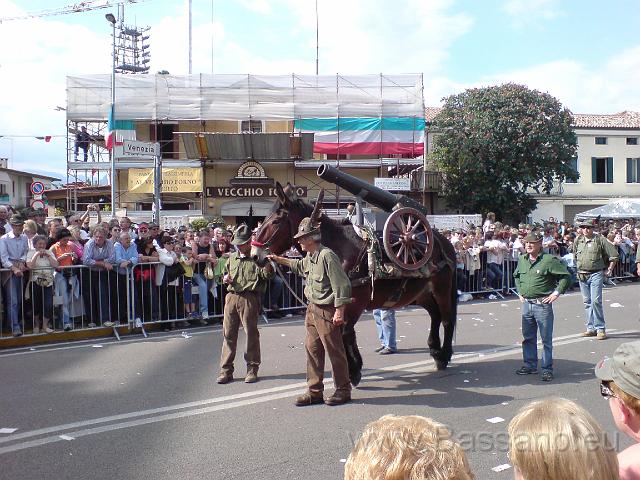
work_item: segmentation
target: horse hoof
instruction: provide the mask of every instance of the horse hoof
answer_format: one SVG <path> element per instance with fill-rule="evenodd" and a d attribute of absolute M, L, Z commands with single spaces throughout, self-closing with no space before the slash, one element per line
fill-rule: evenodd
<path fill-rule="evenodd" d="M 436 369 L 439 371 L 445 370 L 447 368 L 448 362 L 443 361 L 435 360 Z"/>
<path fill-rule="evenodd" d="M 357 387 L 358 386 L 360 382 L 362 377 L 361 373 L 358 373 L 351 376 L 350 381 L 353 387 Z"/>

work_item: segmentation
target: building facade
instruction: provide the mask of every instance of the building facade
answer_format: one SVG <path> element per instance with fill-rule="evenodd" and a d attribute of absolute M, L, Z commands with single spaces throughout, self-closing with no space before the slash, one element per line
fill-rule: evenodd
<path fill-rule="evenodd" d="M 152 158 L 121 157 L 117 146 L 129 138 L 141 142 L 156 142 L 160 144 L 163 178 L 161 201 L 163 215 L 219 217 L 226 223 L 255 222 L 269 213 L 275 199 L 275 183 L 291 184 L 300 198 L 316 199 L 321 188 L 325 189 L 325 209 L 338 212 L 355 200 L 353 195 L 321 181 L 314 173 L 320 164 L 327 162 L 370 183 L 377 177 L 407 176 L 424 162 L 424 110 L 421 75 L 317 76 L 188 75 L 184 76 L 150 75 L 133 79 L 120 75 L 116 82 L 116 118 L 124 120 L 115 132 L 115 146 L 110 156 L 105 147 L 106 121 L 109 100 L 108 75 L 68 77 L 67 125 L 69 133 L 68 154 L 68 182 L 73 185 L 109 183 L 110 159 L 116 158 L 116 212 L 137 218 L 151 215 L 153 199 Z M 70 191 L 68 197 L 69 209 L 83 210 L 81 202 L 74 202 L 74 192 Z M 85 142 L 77 149 L 79 138 Z"/>
<path fill-rule="evenodd" d="M 577 182 L 567 182 L 557 185 L 549 195 L 537 195 L 538 205 L 532 216 L 534 221 L 545 220 L 551 217 L 565 221 L 573 221 L 576 214 L 609 203 L 611 199 L 628 198 L 640 198 L 640 113 L 624 111 L 616 114 L 602 115 L 578 114 L 574 115 L 574 128 L 578 143 L 578 151 L 573 165 L 579 175 Z"/>
<path fill-rule="evenodd" d="M 54 177 L 23 171 L 11 169 L 7 168 L 8 160 L 0 157 L 0 204 L 11 205 L 17 208 L 21 208 L 30 207 L 34 200 L 34 196 L 31 190 L 31 185 L 35 182 L 41 182 L 44 186 L 44 190 L 52 189 L 52 183 L 61 180 Z"/>

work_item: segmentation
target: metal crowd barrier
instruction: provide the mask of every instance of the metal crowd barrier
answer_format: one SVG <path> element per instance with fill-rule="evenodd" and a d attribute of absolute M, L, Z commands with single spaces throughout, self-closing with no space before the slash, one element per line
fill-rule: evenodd
<path fill-rule="evenodd" d="M 2 284 L 0 299 L 0 340 L 12 338 L 14 331 L 19 329 L 23 335 L 39 335 L 65 331 L 65 326 L 71 330 L 80 330 L 116 326 L 124 326 L 133 329 L 142 327 L 146 324 L 163 323 L 169 328 L 186 326 L 223 318 L 225 285 L 206 279 L 201 275 L 197 282 L 182 275 L 167 279 L 169 268 L 158 262 L 140 264 L 119 274 L 115 265 L 112 271 L 95 269 L 82 265 L 52 269 L 29 269 L 20 278 L 7 269 L 0 269 Z M 264 298 L 264 317 L 301 311 L 305 308 L 278 278 L 269 282 Z M 303 279 L 285 271 L 285 278 L 298 297 L 303 298 Z M 54 271 L 52 283 L 37 279 L 39 271 Z M 185 293 L 189 297 L 187 290 L 191 291 L 191 303 L 185 303 Z M 200 294 L 206 292 L 206 301 L 200 302 Z M 158 276 L 164 270 L 163 278 Z"/>
<path fill-rule="evenodd" d="M 211 319 L 220 319 L 223 315 L 226 287 L 214 280 L 206 280 L 206 301 L 200 302 L 200 294 L 205 291 L 201 280 L 189 279 L 181 275 L 169 280 L 165 266 L 163 278 L 156 277 L 162 270 L 160 262 L 138 264 L 124 273 L 118 273 L 115 265 L 112 271 L 94 269 L 83 265 L 59 268 L 55 270 L 52 284 L 35 280 L 37 269 L 29 270 L 20 278 L 7 269 L 0 269 L 2 292 L 0 296 L 0 340 L 13 337 L 13 321 L 24 335 L 45 334 L 64 331 L 66 324 L 77 330 L 105 327 L 106 322 L 135 329 L 146 324 L 161 323 L 181 327 Z M 501 297 L 516 293 L 513 275 L 517 263 L 508 251 L 502 265 L 488 265 L 484 253 L 479 258 L 479 268 L 469 272 L 466 265 L 456 270 L 459 293 Z M 285 270 L 284 275 L 295 296 L 278 276 L 269 282 L 263 304 L 264 317 L 304 311 L 305 307 L 296 297 L 303 298 L 304 280 Z M 608 283 L 614 286 L 616 281 L 637 279 L 635 256 L 622 254 Z M 576 274 L 569 258 L 560 258 L 568 267 L 576 284 Z M 191 291 L 191 304 L 184 302 L 187 290 Z M 557 251 L 551 249 L 550 253 L 560 256 Z"/>
<path fill-rule="evenodd" d="M 480 268 L 470 271 L 465 263 L 463 268 L 457 268 L 458 288 L 459 292 L 474 295 L 478 295 L 502 297 L 506 295 L 517 293 L 513 273 L 518 265 L 510 250 L 505 256 L 503 263 L 498 266 L 492 266 L 487 264 L 485 252 L 481 252 L 478 259 Z M 612 276 L 605 280 L 605 285 L 613 286 L 616 281 L 631 281 L 638 278 L 636 274 L 637 269 L 635 255 L 623 255 L 618 248 L 621 255 L 614 268 Z M 547 252 L 558 257 L 567 267 L 572 276 L 572 286 L 578 286 L 577 273 L 571 255 L 561 256 L 557 248 L 548 248 Z"/>

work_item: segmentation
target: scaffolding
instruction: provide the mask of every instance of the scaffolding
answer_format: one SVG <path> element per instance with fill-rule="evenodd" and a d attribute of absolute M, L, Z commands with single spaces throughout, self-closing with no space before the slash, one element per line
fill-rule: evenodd
<path fill-rule="evenodd" d="M 421 74 L 401 75 L 386 75 L 382 74 L 353 76 L 334 75 L 330 76 L 289 75 L 273 76 L 221 74 L 166 75 L 162 74 L 148 75 L 116 75 L 116 101 L 117 119 L 122 120 L 293 120 L 304 118 L 379 117 L 411 117 L 424 118 L 423 81 Z M 111 75 L 67 76 L 67 116 L 71 121 L 107 120 L 111 97 Z"/>

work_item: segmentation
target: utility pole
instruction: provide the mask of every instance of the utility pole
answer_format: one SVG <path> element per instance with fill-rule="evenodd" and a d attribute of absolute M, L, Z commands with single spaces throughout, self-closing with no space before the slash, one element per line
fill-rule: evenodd
<path fill-rule="evenodd" d="M 111 162 L 110 166 L 111 180 L 111 214 L 113 218 L 115 218 L 116 212 L 116 183 L 115 152 L 115 137 L 116 133 L 115 122 L 115 98 L 116 82 L 115 78 L 116 62 L 116 19 L 112 13 L 109 13 L 104 16 L 112 26 L 112 41 L 113 39 L 112 58 L 111 87 L 111 107 L 110 118 L 112 125 L 114 138 L 112 146 L 109 153 Z"/>
<path fill-rule="evenodd" d="M 188 34 L 188 73 L 192 75 L 192 0 L 188 0 L 188 19 L 189 23 Z"/>
<path fill-rule="evenodd" d="M 153 220 L 159 227 L 160 223 L 161 197 L 162 171 L 162 163 L 160 146 L 157 142 L 155 148 L 158 155 L 154 155 L 154 204 Z"/>
<path fill-rule="evenodd" d="M 316 76 L 318 76 L 319 72 L 319 27 L 318 6 L 318 0 L 315 1 L 316 24 Z"/>

